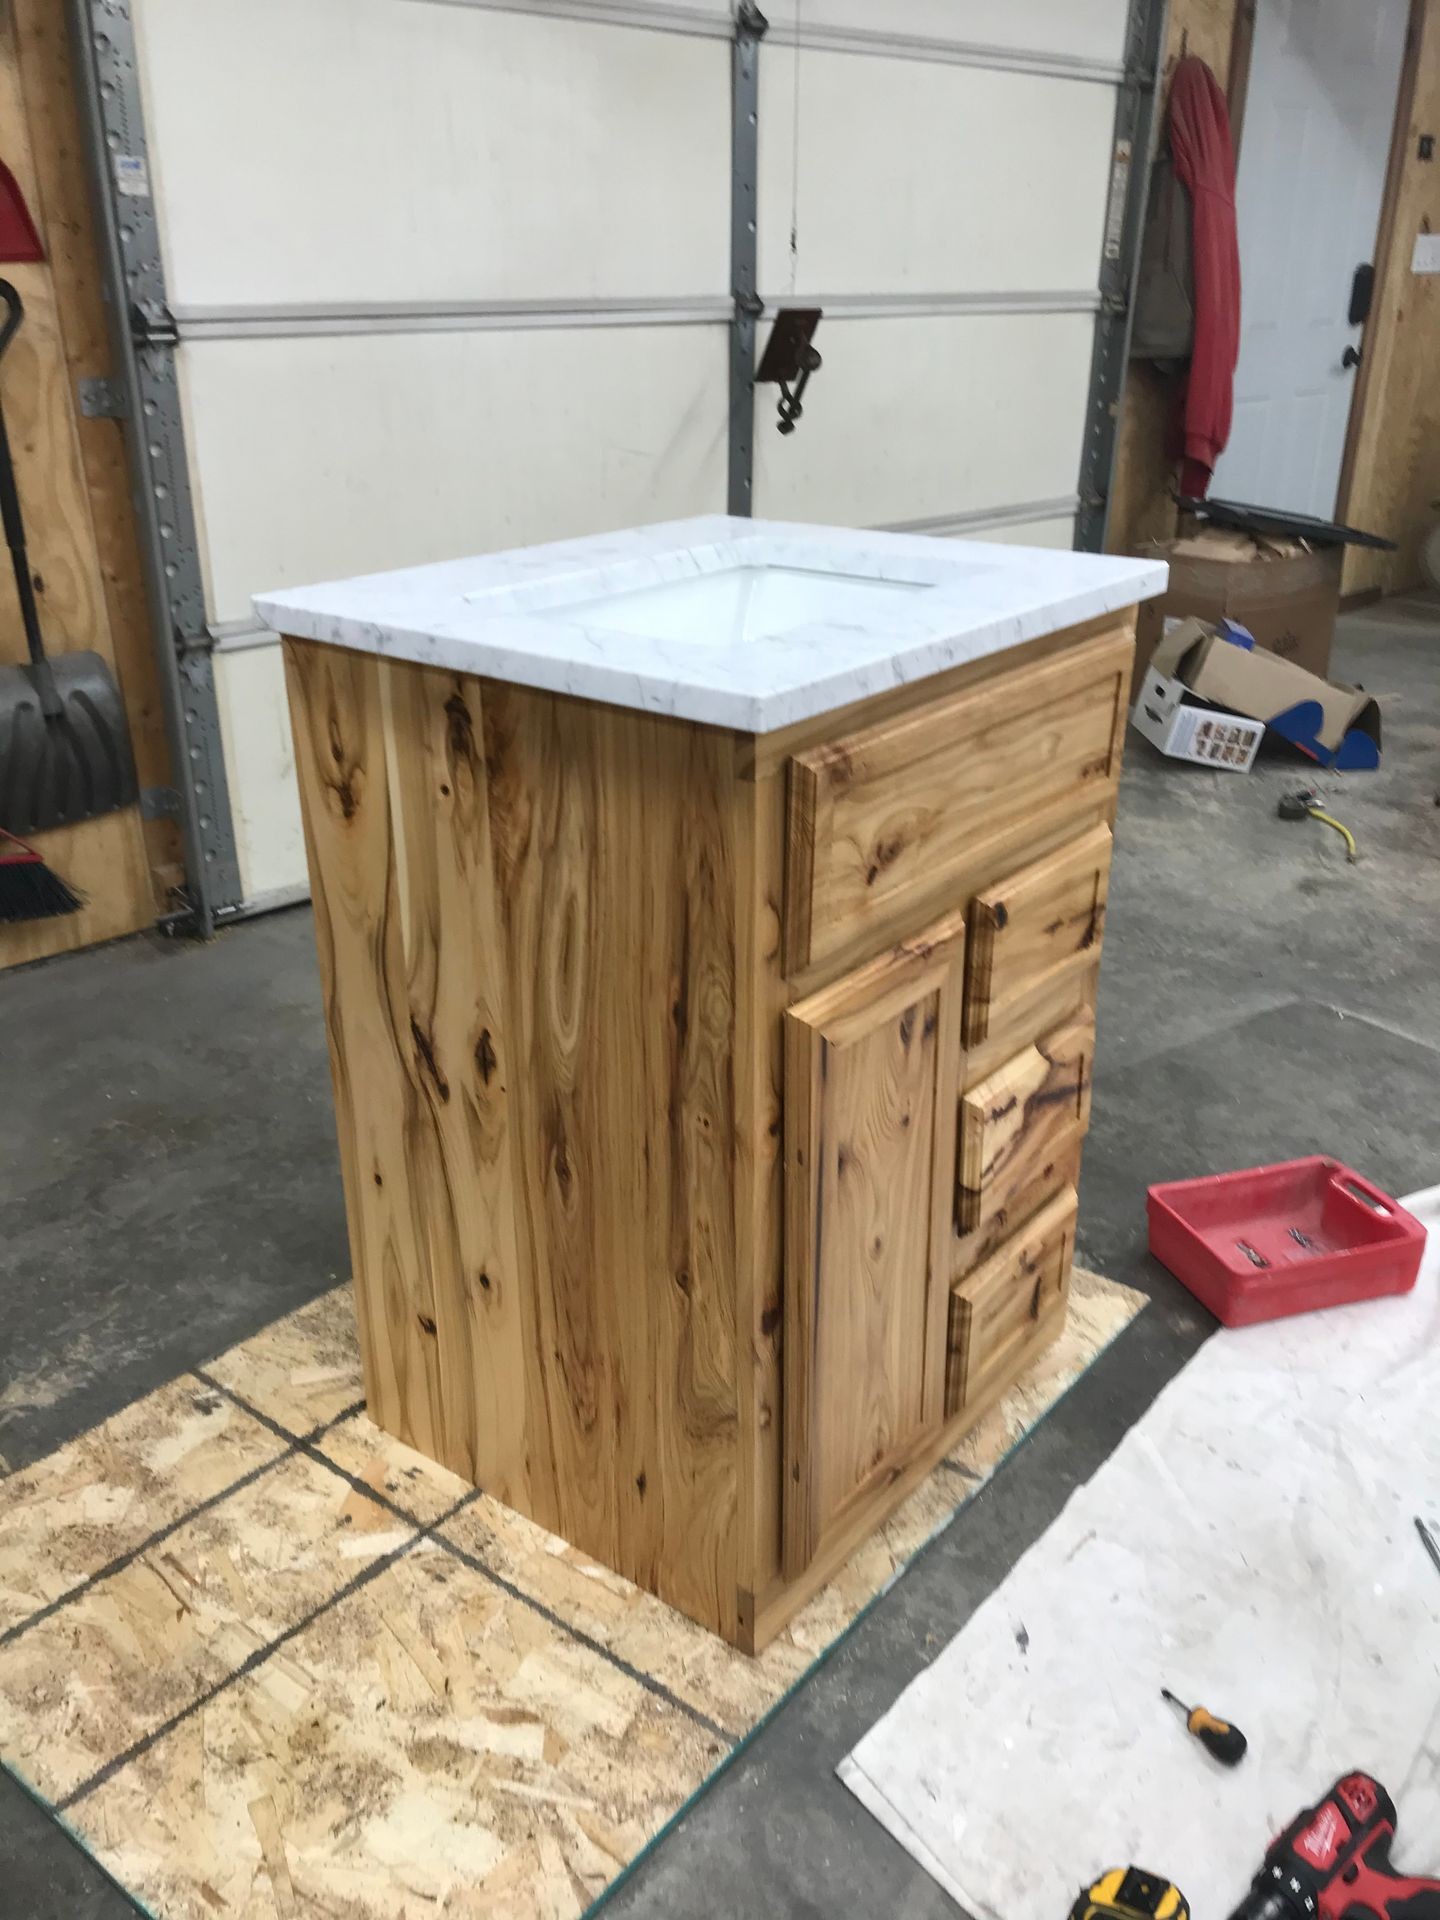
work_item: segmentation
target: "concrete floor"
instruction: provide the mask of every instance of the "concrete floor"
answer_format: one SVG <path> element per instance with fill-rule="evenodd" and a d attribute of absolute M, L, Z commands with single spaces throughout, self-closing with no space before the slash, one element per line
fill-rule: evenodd
<path fill-rule="evenodd" d="M 614 1916 L 894 1914 L 908 1920 L 958 1911 L 833 1779 L 834 1764 L 951 1636 L 1211 1330 L 1211 1322 L 1145 1253 L 1144 1188 L 1152 1180 L 1321 1149 L 1345 1157 L 1395 1192 L 1440 1180 L 1440 995 L 1433 984 L 1440 919 L 1440 607 L 1415 599 L 1345 620 L 1333 670 L 1376 691 L 1384 705 L 1385 751 L 1380 773 L 1316 781 L 1358 835 L 1363 860 L 1352 869 L 1328 829 L 1276 819 L 1279 793 L 1308 780 L 1302 762 L 1266 759 L 1246 778 L 1168 764 L 1132 734 L 1127 753 L 1100 1011 L 1101 1040 L 1080 1221 L 1081 1256 L 1149 1293 L 1153 1303 L 975 1500 L 607 1901 Z M 334 1283 L 346 1252 L 308 912 L 296 910 L 235 928 L 204 950 L 145 938 L 36 967 L 1 983 L 6 1097 L 0 1112 L 0 1278 L 6 1331 L 0 1362 L 0 1456 L 16 1468 Z M 136 1910 L 8 1778 L 0 1775 L 0 1906 L 30 1920 L 115 1920 Z"/>

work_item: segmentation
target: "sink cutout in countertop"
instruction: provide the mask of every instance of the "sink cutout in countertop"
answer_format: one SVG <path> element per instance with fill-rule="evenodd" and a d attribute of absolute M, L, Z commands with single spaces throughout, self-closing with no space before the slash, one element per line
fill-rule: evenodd
<path fill-rule="evenodd" d="M 791 566 L 741 564 L 686 579 L 549 607 L 549 616 L 585 626 L 671 642 L 742 643 L 769 640 L 811 625 L 862 623 L 879 611 L 878 603 L 934 589 L 934 581 L 886 579 Z"/>

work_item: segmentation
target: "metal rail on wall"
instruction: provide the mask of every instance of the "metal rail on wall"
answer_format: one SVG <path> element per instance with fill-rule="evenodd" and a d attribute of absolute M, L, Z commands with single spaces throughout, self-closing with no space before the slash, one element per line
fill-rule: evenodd
<path fill-rule="evenodd" d="M 149 171 L 130 0 L 67 0 L 114 355 L 123 386 L 120 396 L 152 623 L 155 632 L 185 852 L 187 920 L 204 937 L 243 900 L 230 803 L 175 360 L 178 335 L 169 311 Z"/>
<path fill-rule="evenodd" d="M 1128 365 L 1135 296 L 1158 117 L 1157 108 L 1169 8 L 1167 0 L 1129 0 L 1123 72 L 1118 91 L 1110 184 L 1100 265 L 1099 298 L 1078 489 L 1080 501 L 1074 536 L 1075 550 L 1100 552 L 1105 550 L 1115 462 L 1121 399 Z"/>

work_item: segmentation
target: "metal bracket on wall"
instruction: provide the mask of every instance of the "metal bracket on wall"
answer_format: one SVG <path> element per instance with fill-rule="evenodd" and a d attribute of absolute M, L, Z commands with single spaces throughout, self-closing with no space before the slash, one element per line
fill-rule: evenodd
<path fill-rule="evenodd" d="M 122 419 L 127 418 L 128 410 L 124 393 L 119 383 L 103 376 L 87 376 L 79 379 L 77 385 L 80 410 L 83 417 Z"/>
<path fill-rule="evenodd" d="M 1129 0 L 1123 74 L 1118 90 L 1110 183 L 1099 277 L 1100 307 L 1096 320 L 1088 400 L 1078 486 L 1080 503 L 1073 544 L 1078 551 L 1105 551 L 1121 401 L 1128 363 L 1134 303 L 1156 130 L 1156 110 L 1168 14 L 1168 0 Z"/>
<path fill-rule="evenodd" d="M 190 919 L 194 931 L 208 937 L 219 913 L 240 903 L 242 892 L 224 760 L 175 358 L 178 337 L 167 301 L 144 129 L 131 0 L 66 0 L 114 350 L 127 421 L 126 441 L 180 804 Z"/>
<path fill-rule="evenodd" d="M 736 10 L 732 74 L 731 275 L 734 309 L 731 327 L 727 509 L 731 515 L 749 516 L 753 509 L 754 381 L 757 325 L 764 308 L 758 293 L 758 110 L 759 46 L 769 23 L 752 0 L 742 0 Z"/>

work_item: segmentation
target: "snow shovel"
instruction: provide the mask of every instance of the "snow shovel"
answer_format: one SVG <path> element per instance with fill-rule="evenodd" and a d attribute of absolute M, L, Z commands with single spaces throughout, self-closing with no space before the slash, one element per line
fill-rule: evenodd
<path fill-rule="evenodd" d="M 0 665 L 0 828 L 19 836 L 95 817 L 132 804 L 138 795 L 129 734 L 119 690 L 107 663 L 96 652 L 67 652 L 48 659 L 42 640 L 9 441 L 0 408 L 0 506 L 30 658 L 29 665 Z M 0 279 L 0 300 L 6 311 L 0 330 L 1 359 L 24 318 L 21 297 L 10 283 Z"/>

